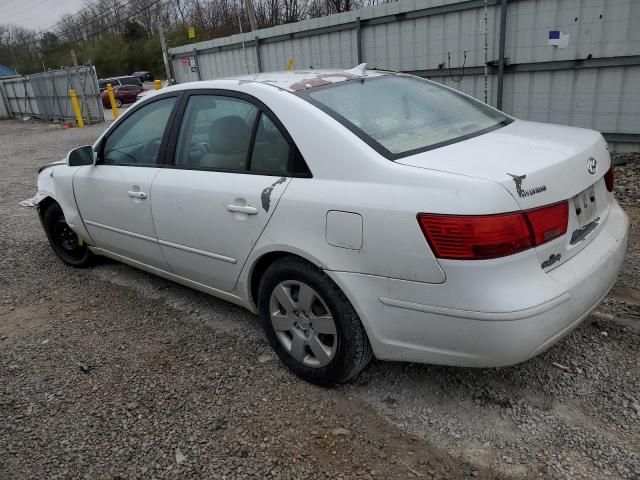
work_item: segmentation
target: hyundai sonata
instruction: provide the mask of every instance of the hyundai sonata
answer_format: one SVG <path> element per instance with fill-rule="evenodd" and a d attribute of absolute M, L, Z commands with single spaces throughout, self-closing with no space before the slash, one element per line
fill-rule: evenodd
<path fill-rule="evenodd" d="M 628 218 L 613 197 L 613 172 L 606 143 L 598 131 L 518 120 L 455 90 L 410 75 L 368 70 L 362 65 L 350 70 L 273 73 L 176 85 L 145 96 L 109 127 L 93 145 L 72 150 L 65 160 L 45 166 L 39 172 L 37 195 L 33 199 L 54 252 L 70 266 L 86 267 L 95 255 L 107 256 L 245 307 L 260 316 L 267 338 L 282 361 L 301 378 L 320 384 L 340 383 L 354 377 L 372 358 L 473 367 L 505 366 L 524 361 L 548 348 L 581 323 L 609 290 L 620 269 L 627 242 Z"/>

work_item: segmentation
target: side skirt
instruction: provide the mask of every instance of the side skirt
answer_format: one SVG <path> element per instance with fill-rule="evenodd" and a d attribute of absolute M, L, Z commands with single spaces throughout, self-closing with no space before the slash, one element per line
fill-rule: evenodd
<path fill-rule="evenodd" d="M 251 303 L 239 296 L 231 293 L 222 291 L 185 278 L 155 267 L 150 266 L 129 258 L 98 247 L 90 246 L 90 250 L 97 255 L 104 256 L 156 275 L 194 289 L 208 294 L 243 307 L 256 315 L 257 312 Z"/>

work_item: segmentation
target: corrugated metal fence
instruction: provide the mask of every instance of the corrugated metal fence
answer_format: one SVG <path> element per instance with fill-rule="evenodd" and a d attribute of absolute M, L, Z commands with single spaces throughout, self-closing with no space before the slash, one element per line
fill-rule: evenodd
<path fill-rule="evenodd" d="M 91 66 L 83 66 L 50 71 L 11 79 L 0 80 L 0 118 L 21 117 L 33 117 L 54 121 L 75 120 L 75 116 L 68 91 L 75 88 L 79 100 L 84 121 L 88 124 L 104 122 L 104 115 L 95 69 Z"/>
<path fill-rule="evenodd" d="M 0 119 L 7 119 L 12 117 L 11 113 L 9 109 L 9 105 L 8 100 L 6 96 L 2 82 L 0 82 Z"/>
<path fill-rule="evenodd" d="M 487 102 L 519 118 L 593 128 L 603 132 L 618 150 L 640 150 L 640 0 L 487 0 L 488 61 Z M 181 82 L 218 78 L 250 72 L 284 70 L 289 58 L 293 58 L 296 68 L 350 68 L 361 62 L 367 62 L 369 68 L 400 70 L 441 82 L 485 100 L 484 0 L 402 0 L 397 2 L 174 48 L 169 50 L 175 80 Z M 500 58 L 504 59 L 503 82 L 498 86 Z M 501 36 L 504 44 L 502 58 L 500 54 Z"/>

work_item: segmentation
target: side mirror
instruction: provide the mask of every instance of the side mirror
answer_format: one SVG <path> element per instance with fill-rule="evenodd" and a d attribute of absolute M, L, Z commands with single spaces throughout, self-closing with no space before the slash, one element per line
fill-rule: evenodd
<path fill-rule="evenodd" d="M 66 162 L 68 166 L 77 166 L 90 165 L 94 164 L 95 158 L 95 154 L 91 145 L 79 147 L 70 151 L 67 155 Z"/>

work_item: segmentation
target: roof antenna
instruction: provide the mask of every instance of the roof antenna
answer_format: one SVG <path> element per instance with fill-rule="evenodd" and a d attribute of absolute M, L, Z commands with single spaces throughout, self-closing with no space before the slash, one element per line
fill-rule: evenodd
<path fill-rule="evenodd" d="M 367 75 L 366 69 L 367 63 L 362 63 L 357 66 L 351 69 L 345 71 L 345 73 L 360 77 L 366 77 Z"/>

